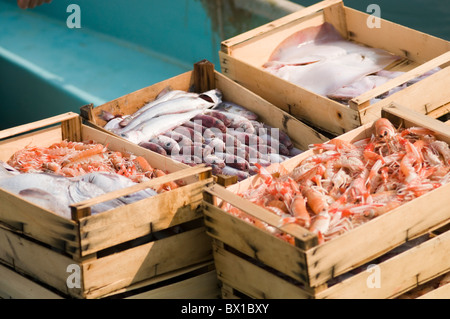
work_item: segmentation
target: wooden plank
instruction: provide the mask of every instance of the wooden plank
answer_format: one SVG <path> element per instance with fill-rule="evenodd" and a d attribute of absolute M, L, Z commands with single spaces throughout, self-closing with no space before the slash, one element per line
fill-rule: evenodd
<path fill-rule="evenodd" d="M 316 143 L 321 143 L 329 139 L 311 127 L 303 123 L 283 110 L 277 108 L 271 103 L 263 99 L 258 95 L 246 88 L 237 84 L 229 78 L 217 72 L 216 73 L 216 83 L 218 88 L 223 92 L 225 100 L 244 106 L 251 111 L 258 115 L 258 120 L 271 126 L 279 129 L 287 133 L 296 147 L 302 150 L 307 150 L 309 144 Z"/>
<path fill-rule="evenodd" d="M 400 75 L 389 81 L 349 101 L 351 106 L 356 107 L 360 109 L 368 106 L 370 100 L 388 91 L 433 69 L 441 66 L 450 61 L 450 51 L 449 51 L 437 57 L 426 62 L 404 74 Z M 407 88 L 393 95 L 392 98 L 395 99 L 395 95 L 409 96 L 412 92 L 414 94 L 411 101 L 414 101 L 413 98 L 421 98 L 431 104 L 430 108 L 436 99 L 441 103 L 438 106 L 442 105 L 442 99 L 438 96 L 430 96 L 426 86 L 429 82 L 429 87 L 434 90 L 434 94 L 438 95 L 442 93 L 446 94 L 447 89 L 442 90 L 433 88 L 433 85 L 439 85 L 444 79 L 448 78 L 448 70 L 436 73 L 434 77 L 424 79 L 420 85 L 422 88 L 418 90 L 419 85 L 414 84 L 409 88 Z M 388 103 L 386 99 L 382 99 L 384 103 Z"/>
<path fill-rule="evenodd" d="M 347 26 L 349 34 L 349 39 L 375 48 L 380 48 L 397 55 L 408 58 L 408 60 L 424 63 L 450 50 L 450 42 L 401 25 L 381 18 L 381 28 L 369 28 L 367 25 L 368 14 L 345 6 L 345 11 Z"/>
<path fill-rule="evenodd" d="M 217 197 L 239 209 L 249 215 L 257 219 L 264 220 L 266 223 L 282 232 L 292 235 L 296 238 L 296 245 L 302 249 L 308 249 L 317 245 L 317 236 L 306 229 L 296 224 L 287 224 L 280 226 L 280 218 L 274 214 L 259 206 L 250 202 L 239 196 L 228 191 L 220 185 L 213 185 L 204 189 L 205 191 L 210 194 Z"/>
<path fill-rule="evenodd" d="M 361 298 L 365 299 L 392 298 L 425 282 L 448 270 L 450 266 L 450 255 L 443 252 L 449 251 L 450 247 L 450 232 L 447 232 L 435 238 L 431 239 L 396 256 L 380 264 L 376 265 L 378 268 L 377 275 L 379 275 L 379 287 L 374 287 L 367 284 L 374 275 L 374 271 L 364 271 L 348 279 L 341 283 L 337 284 L 318 294 L 317 298 L 331 298 L 348 299 Z"/>
<path fill-rule="evenodd" d="M 158 288 L 126 298 L 127 299 L 219 299 L 220 294 L 219 285 L 217 278 L 216 271 L 214 270 L 166 286 Z"/>
<path fill-rule="evenodd" d="M 63 121 L 78 118 L 78 114 L 71 112 L 55 116 L 41 120 L 29 123 L 0 131 L 0 140 L 6 138 L 7 138 L 41 128 L 59 123 Z"/>
<path fill-rule="evenodd" d="M 8 230 L 0 225 L 0 262 L 7 265 L 17 271 L 31 276 L 42 282 L 47 284 L 64 293 L 76 295 L 81 292 L 81 288 L 68 288 L 67 284 L 67 280 L 71 272 L 67 272 L 68 266 L 76 263 L 70 258 L 27 239 Z"/>
<path fill-rule="evenodd" d="M 149 198 L 109 211 L 86 218 L 80 220 L 80 231 L 82 256 L 84 256 L 129 240 L 137 238 L 201 217 L 201 211 L 197 209 L 203 199 L 202 192 L 205 182 L 201 181 L 171 191 L 163 193 L 155 197 Z"/>
<path fill-rule="evenodd" d="M 227 213 L 212 205 L 205 203 L 205 207 L 204 211 L 205 217 L 205 224 L 209 236 L 218 240 L 255 259 L 263 262 L 267 265 L 292 277 L 302 282 L 307 282 L 307 267 L 305 257 L 301 250 L 294 246 L 277 238 L 271 234 L 261 230 L 250 224 Z"/>
<path fill-rule="evenodd" d="M 145 244 L 114 254 L 82 264 L 83 278 L 85 290 L 85 298 L 96 298 L 116 290 L 149 278 L 198 263 L 207 261 L 212 259 L 210 238 L 207 236 L 204 227 L 198 228 Z"/>
<path fill-rule="evenodd" d="M 202 93 L 216 88 L 215 79 L 214 68 L 214 64 L 206 60 L 202 60 L 194 64 L 193 74 L 195 91 L 198 93 Z"/>
<path fill-rule="evenodd" d="M 0 189 L 0 216 L 1 224 L 6 225 L 13 230 L 27 235 L 63 251 L 69 254 L 75 254 L 79 253 L 78 241 L 79 243 L 78 226 L 75 222 L 42 208 L 24 199 L 19 196 L 2 189 Z"/>
<path fill-rule="evenodd" d="M 252 263 L 229 252 L 222 248 L 214 247 L 213 253 L 219 280 L 224 283 L 253 298 L 258 299 L 288 299 L 311 298 L 311 295 L 307 293 L 304 289 L 295 285 Z"/>
<path fill-rule="evenodd" d="M 450 299 L 450 284 L 446 284 L 446 285 L 440 287 L 428 293 L 417 298 L 418 299 Z"/>
<path fill-rule="evenodd" d="M 437 139 L 442 140 L 449 144 L 450 144 L 450 127 L 442 122 L 429 117 L 397 103 L 391 103 L 390 105 L 382 109 L 382 116 L 387 118 L 395 125 L 404 127 L 417 126 L 430 129 L 435 133 Z"/>
<path fill-rule="evenodd" d="M 62 297 L 48 289 L 47 289 L 35 282 L 25 277 L 5 266 L 0 264 L 0 298 L 7 299 L 62 299 Z"/>
<path fill-rule="evenodd" d="M 298 22 L 298 20 L 306 20 L 305 18 L 311 20 L 311 16 L 322 16 L 321 11 L 329 6 L 343 2 L 340 0 L 326 0 L 305 8 L 281 18 L 233 37 L 222 42 L 222 51 L 226 53 L 231 54 L 238 46 L 242 46 L 242 44 L 248 45 L 250 41 L 262 36 L 264 37 L 272 31 L 287 27 L 294 21 Z"/>

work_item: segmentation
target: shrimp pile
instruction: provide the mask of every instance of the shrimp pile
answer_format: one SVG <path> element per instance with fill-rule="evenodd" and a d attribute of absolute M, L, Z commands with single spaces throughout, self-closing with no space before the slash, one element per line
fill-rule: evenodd
<path fill-rule="evenodd" d="M 152 167 L 144 157 L 131 154 L 113 151 L 109 150 L 106 146 L 97 143 L 93 141 L 75 142 L 65 140 L 47 147 L 28 146 L 14 153 L 6 163 L 22 173 L 48 172 L 67 177 L 73 177 L 95 172 L 102 172 L 115 173 L 124 176 L 137 183 L 165 175 L 167 174 L 163 171 Z M 176 183 L 164 184 L 160 191 L 173 189 L 178 187 Z"/>
<path fill-rule="evenodd" d="M 317 235 L 320 243 L 327 241 L 364 223 L 449 182 L 450 178 L 450 150 L 448 144 L 437 139 L 432 131 L 426 128 L 412 127 L 405 129 L 397 129 L 384 117 L 374 123 L 374 133 L 371 137 L 351 143 L 337 138 L 331 140 L 326 143 L 310 145 L 314 154 L 304 159 L 293 171 L 288 173 L 281 165 L 276 168 L 278 177 L 274 177 L 272 172 L 263 167 L 259 166 L 259 174 L 263 182 L 238 195 L 265 208 L 280 217 L 280 226 L 287 223 L 296 223 L 308 229 Z M 266 224 L 250 217 L 228 203 L 223 203 L 223 209 L 289 242 L 293 243 L 293 238 Z"/>

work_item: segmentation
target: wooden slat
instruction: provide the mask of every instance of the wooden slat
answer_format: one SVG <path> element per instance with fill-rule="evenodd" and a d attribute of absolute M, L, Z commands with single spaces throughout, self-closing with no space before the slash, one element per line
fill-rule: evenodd
<path fill-rule="evenodd" d="M 202 60 L 194 64 L 193 74 L 194 82 L 194 87 L 197 93 L 202 93 L 216 88 L 214 70 L 214 65 L 210 62 L 206 60 Z"/>
<path fill-rule="evenodd" d="M 450 299 L 450 284 L 447 284 L 434 290 L 428 293 L 417 298 L 418 299 Z"/>
<path fill-rule="evenodd" d="M 217 197 L 239 209 L 251 216 L 260 220 L 264 220 L 269 225 L 296 238 L 296 244 L 300 248 L 305 250 L 317 245 L 317 236 L 310 232 L 306 229 L 296 224 L 287 224 L 280 226 L 280 218 L 274 214 L 259 206 L 250 202 L 239 196 L 230 192 L 221 186 L 217 185 L 213 185 L 205 188 L 205 192 Z"/>
<path fill-rule="evenodd" d="M 301 282 L 307 282 L 307 266 L 304 254 L 296 247 L 275 237 L 271 234 L 255 227 L 244 221 L 233 216 L 210 204 L 205 203 L 205 225 L 210 236 L 234 248 L 244 254 L 248 256 L 261 261 L 265 264 L 294 278 Z"/>
<path fill-rule="evenodd" d="M 441 66 L 450 61 L 450 51 L 424 63 L 408 72 L 398 76 L 391 80 L 349 101 L 349 102 L 352 107 L 356 107 L 360 109 L 369 106 L 370 100 L 390 90 L 391 89 L 401 85 L 406 82 L 415 78 L 437 67 Z M 429 97 L 428 93 L 426 89 L 416 91 L 418 97 Z M 448 77 L 446 72 L 441 73 L 443 79 Z M 440 94 L 442 92 L 445 94 L 446 90 L 442 90 L 444 91 L 436 90 L 436 94 Z M 439 80 L 432 79 L 433 83 L 439 84 Z M 414 84 L 409 91 L 414 92 L 412 88 L 418 88 Z M 407 93 L 402 92 L 406 95 Z M 428 80 L 426 79 L 422 81 Z"/>
<path fill-rule="evenodd" d="M 210 237 L 207 236 L 204 227 L 194 229 L 159 240 L 145 244 L 89 262 L 83 263 L 82 267 L 84 276 L 83 278 L 85 287 L 86 298 L 97 298 L 121 288 L 126 287 L 132 284 L 175 270 L 202 262 L 212 260 Z"/>
<path fill-rule="evenodd" d="M 272 273 L 233 254 L 220 247 L 214 246 L 214 258 L 217 270 L 218 277 L 220 281 L 241 292 L 255 299 L 305 299 L 312 297 L 307 291 L 277 276 Z"/>
<path fill-rule="evenodd" d="M 444 252 L 450 251 L 450 232 L 447 232 L 435 238 L 431 239 L 396 256 L 378 265 L 379 287 L 375 288 L 368 285 L 367 282 L 374 276 L 374 272 L 370 271 L 364 271 L 318 294 L 318 298 L 369 298 L 374 299 L 395 297 L 429 280 L 446 271 L 450 268 L 450 254 Z"/>
<path fill-rule="evenodd" d="M 78 114 L 71 112 L 66 113 L 52 117 L 45 119 L 29 123 L 0 131 L 0 139 L 12 137 L 16 135 L 24 133 L 41 128 L 59 123 L 63 121 L 69 120 L 71 119 L 78 118 Z"/>
<path fill-rule="evenodd" d="M 0 298 L 7 299 L 62 299 L 61 296 L 47 289 L 35 282 L 4 266 L 5 265 L 0 265 Z"/>
<path fill-rule="evenodd" d="M 201 181 L 149 198 L 99 214 L 86 218 L 80 219 L 81 255 L 84 256 L 112 246 L 162 230 L 201 217 L 201 212 L 197 209 L 202 200 L 202 191 L 206 181 Z"/>

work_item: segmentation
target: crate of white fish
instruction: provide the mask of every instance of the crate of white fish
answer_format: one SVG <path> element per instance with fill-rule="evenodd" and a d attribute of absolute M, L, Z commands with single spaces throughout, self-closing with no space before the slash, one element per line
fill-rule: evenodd
<path fill-rule="evenodd" d="M 0 262 L 13 268 L 17 271 L 37 279 L 72 297 L 94 298 L 144 280 L 210 260 L 212 260 L 211 246 L 203 226 L 201 205 L 203 186 L 212 182 L 211 169 L 207 167 L 190 167 L 83 124 L 80 115 L 73 113 L 68 113 L 0 132 L 0 173 L 0 197 L 2 204 L 0 208 L 1 235 Z"/>
<path fill-rule="evenodd" d="M 344 6 L 343 1 L 331 0 L 318 3 L 222 42 L 220 57 L 222 73 L 280 108 L 315 127 L 320 128 L 337 136 L 380 117 L 381 108 L 395 102 L 406 105 L 408 101 L 421 101 L 416 110 L 435 118 L 449 110 L 442 107 L 449 102 L 448 84 L 441 82 L 447 77 L 440 70 L 450 65 L 450 42 Z M 429 94 L 431 89 L 437 94 Z"/>
<path fill-rule="evenodd" d="M 216 71 L 213 64 L 205 60 L 194 64 L 193 70 L 129 94 L 96 107 L 88 105 L 81 108 L 81 114 L 95 127 L 186 164 L 194 166 L 202 163 L 212 167 L 213 174 L 218 177 L 227 176 L 237 177 L 239 181 L 255 174 L 257 170 L 255 163 L 266 166 L 274 162 L 281 162 L 307 149 L 309 144 L 325 142 L 328 138 Z"/>
<path fill-rule="evenodd" d="M 267 168 L 261 167 L 258 175 L 226 188 L 216 185 L 205 188 L 205 223 L 208 234 L 221 243 L 226 249 L 216 249 L 215 261 L 220 280 L 241 292 L 253 296 L 288 297 L 282 292 L 287 286 L 275 291 L 275 283 L 259 279 L 255 269 L 261 268 L 261 273 L 271 273 L 293 285 L 294 292 L 288 296 L 309 297 L 351 295 L 351 286 L 360 287 L 354 284 L 330 285 L 333 280 L 398 247 L 407 242 L 447 223 L 450 219 L 449 201 L 450 157 L 450 127 L 439 121 L 404 107 L 393 104 L 383 109 L 383 117 L 372 123 L 368 123 L 326 143 L 311 145 L 312 149 L 280 164 L 273 164 Z M 406 276 L 399 287 L 406 290 L 416 277 L 413 273 L 424 273 L 427 279 L 432 275 L 421 268 L 426 258 L 417 263 L 405 262 L 402 266 Z M 447 248 L 433 252 L 439 255 L 435 268 L 427 266 L 433 274 L 445 271 L 450 265 L 446 255 Z M 249 280 L 238 286 L 245 267 L 238 266 L 238 258 L 251 264 L 245 271 Z M 392 287 L 379 291 L 387 297 L 398 292 Z M 222 270 L 221 262 L 227 263 L 224 267 L 235 265 L 232 272 Z M 363 280 L 364 274 L 348 281 L 352 283 Z M 228 255 L 234 255 L 237 262 L 229 264 Z"/>
<path fill-rule="evenodd" d="M 221 295 L 219 285 L 214 266 L 213 261 L 209 261 L 204 263 L 195 265 L 171 272 L 122 288 L 101 296 L 102 299 L 218 299 Z M 28 277 L 16 272 L 10 267 L 0 264 L 0 298 L 7 299 L 68 299 L 71 297 L 49 287 L 33 278 Z"/>

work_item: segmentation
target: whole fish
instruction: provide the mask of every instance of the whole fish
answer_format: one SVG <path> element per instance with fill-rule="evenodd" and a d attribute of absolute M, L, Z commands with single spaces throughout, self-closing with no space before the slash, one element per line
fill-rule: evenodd
<path fill-rule="evenodd" d="M 239 114 L 235 113 L 223 112 L 224 115 L 229 119 L 230 123 L 228 127 L 229 128 L 231 128 L 245 131 L 247 133 L 251 134 L 255 134 L 256 132 L 255 128 L 253 126 L 251 121 L 247 118 Z"/>
<path fill-rule="evenodd" d="M 28 173 L 0 179 L 0 187 L 25 198 L 30 201 L 59 215 L 71 219 L 71 210 L 69 205 L 92 198 L 99 196 L 105 193 L 102 189 L 95 185 L 81 180 L 73 180 L 69 178 L 53 174 L 41 173 Z M 122 201 L 116 199 L 103 203 L 92 206 L 92 214 L 94 214 L 123 205 Z"/>
<path fill-rule="evenodd" d="M 237 114 L 246 118 L 249 120 L 256 120 L 258 119 L 258 115 L 242 106 L 232 102 L 226 101 L 222 101 L 220 104 L 213 108 L 213 110 L 222 111 L 224 111 L 230 113 Z"/>
<path fill-rule="evenodd" d="M 180 147 L 185 146 L 189 146 L 193 144 L 193 141 L 185 135 L 182 134 L 173 130 L 170 131 L 166 132 L 165 131 L 164 135 L 169 137 L 176 141 Z"/>
<path fill-rule="evenodd" d="M 147 142 L 143 141 L 145 142 L 140 142 L 138 145 L 150 150 L 159 154 L 164 155 L 166 156 L 167 154 L 166 150 L 161 146 L 155 143 L 151 142 Z"/>
<path fill-rule="evenodd" d="M 219 158 L 224 160 L 224 163 L 228 166 L 235 168 L 239 170 L 245 171 L 248 169 L 249 165 L 248 160 L 247 162 L 244 158 L 228 153 L 222 153 L 216 152 L 214 155 Z"/>
<path fill-rule="evenodd" d="M 117 174 L 102 172 L 95 172 L 83 175 L 76 179 L 78 179 L 95 185 L 100 188 L 106 193 L 125 188 L 130 187 L 136 184 L 128 178 L 124 176 Z M 156 191 L 152 189 L 145 189 L 138 192 L 132 193 L 132 194 L 120 197 L 118 199 L 126 204 L 132 203 L 149 197 L 157 195 Z"/>
<path fill-rule="evenodd" d="M 183 135 L 188 138 L 193 142 L 191 143 L 202 143 L 206 140 L 203 137 L 202 133 L 196 131 L 190 127 L 186 126 L 184 126 L 185 123 L 182 124 L 184 125 L 181 125 L 173 129 L 172 132 L 178 133 Z"/>
<path fill-rule="evenodd" d="M 226 166 L 222 168 L 222 174 L 227 175 L 233 176 L 237 176 L 238 177 L 238 181 L 241 181 L 249 177 L 250 177 L 250 175 L 249 173 L 235 168 L 227 165 Z"/>
<path fill-rule="evenodd" d="M 157 136 L 180 125 L 189 120 L 196 115 L 201 113 L 204 111 L 201 109 L 196 109 L 191 111 L 180 113 L 162 115 L 151 119 L 142 123 L 134 129 L 125 133 L 122 133 L 121 136 L 130 141 L 136 144 L 146 141 L 148 141 Z"/>
<path fill-rule="evenodd" d="M 196 97 L 199 95 L 195 93 L 190 93 L 185 91 L 179 90 L 171 90 L 167 87 L 161 91 L 156 98 L 156 99 L 146 104 L 131 115 L 120 122 L 120 127 L 124 127 L 130 124 L 131 121 L 149 109 L 156 106 L 156 105 L 169 100 L 185 96 L 188 97 Z"/>
<path fill-rule="evenodd" d="M 197 123 L 207 128 L 215 128 L 219 129 L 224 134 L 227 130 L 227 126 L 219 119 L 215 117 L 208 115 L 204 114 L 200 114 L 196 116 L 191 120 L 195 123 Z"/>
<path fill-rule="evenodd" d="M 162 134 L 158 136 L 157 136 L 150 140 L 150 142 L 152 142 L 161 146 L 167 153 L 167 154 L 171 154 L 173 153 L 178 154 L 180 151 L 180 145 L 172 138 Z"/>
<path fill-rule="evenodd" d="M 222 121 L 226 127 L 229 127 L 231 123 L 231 120 L 222 112 L 215 110 L 208 109 L 204 114 L 212 116 Z"/>
<path fill-rule="evenodd" d="M 248 133 L 241 130 L 229 130 L 228 133 L 236 138 L 240 143 L 251 146 L 265 145 L 265 141 L 258 136 L 254 134 Z"/>
<path fill-rule="evenodd" d="M 289 154 L 289 149 L 283 144 L 279 142 L 279 139 L 276 139 L 271 136 L 267 134 L 266 134 L 258 136 L 265 142 L 265 145 L 270 146 L 275 149 L 275 153 L 278 153 L 282 155 L 288 156 Z"/>
<path fill-rule="evenodd" d="M 123 134 L 135 130 L 139 127 L 141 127 L 143 123 L 150 121 L 157 117 L 160 117 L 164 115 L 187 113 L 194 110 L 205 110 L 218 104 L 221 100 L 221 92 L 215 89 L 196 96 L 182 96 L 159 103 L 148 109 L 132 119 L 124 128 L 114 131 L 117 134 Z M 200 112 L 196 114 L 203 113 Z"/>

